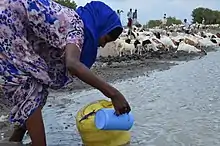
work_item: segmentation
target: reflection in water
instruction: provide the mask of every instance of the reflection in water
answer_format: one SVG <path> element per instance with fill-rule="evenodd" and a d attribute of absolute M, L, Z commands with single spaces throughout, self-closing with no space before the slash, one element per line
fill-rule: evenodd
<path fill-rule="evenodd" d="M 134 116 L 135 116 L 135 124 L 132 130 L 132 146 L 205 146 L 215 146 L 220 145 L 220 124 L 220 103 L 219 99 L 220 91 L 220 52 L 214 52 L 199 60 L 192 61 L 173 67 L 172 69 L 161 72 L 156 72 L 147 77 L 134 78 L 127 81 L 116 84 L 116 86 L 124 93 L 131 103 Z M 51 95 L 56 97 L 56 101 L 50 98 L 48 102 L 53 107 L 45 107 L 44 114 L 46 126 L 48 145 L 76 146 L 81 144 L 81 141 L 76 129 L 74 116 L 78 110 L 86 104 L 103 97 L 102 94 L 95 90 L 91 90 L 69 95 Z M 64 97 L 59 99 L 57 96 Z"/>

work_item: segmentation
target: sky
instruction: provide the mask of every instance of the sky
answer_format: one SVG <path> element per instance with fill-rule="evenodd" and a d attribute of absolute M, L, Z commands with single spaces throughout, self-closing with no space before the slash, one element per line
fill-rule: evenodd
<path fill-rule="evenodd" d="M 168 18 L 168 16 L 174 16 L 182 20 L 186 18 L 189 21 L 191 21 L 191 13 L 194 8 L 199 7 L 204 7 L 217 10 L 220 10 L 220 0 L 99 0 L 103 2 L 104 2 L 108 5 L 113 9 L 115 10 L 120 9 L 124 11 L 124 13 L 122 13 L 122 22 L 123 24 L 127 23 L 126 16 L 126 15 L 130 8 L 139 10 L 138 11 L 138 21 L 142 24 L 146 24 L 147 21 L 151 20 L 160 19 L 162 18 L 164 13 L 166 13 Z M 75 0 L 75 1 L 78 6 L 82 6 L 91 1 L 92 0 Z"/>

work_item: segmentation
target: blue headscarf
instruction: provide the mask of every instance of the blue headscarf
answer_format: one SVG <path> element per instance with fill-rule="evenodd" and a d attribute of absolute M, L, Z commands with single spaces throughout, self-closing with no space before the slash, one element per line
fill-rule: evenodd
<path fill-rule="evenodd" d="M 89 68 L 93 65 L 96 59 L 98 48 L 99 38 L 102 36 L 107 34 L 117 27 L 122 27 L 121 21 L 115 11 L 114 11 L 108 6 L 104 3 L 99 1 L 93 1 L 89 3 L 88 3 L 83 7 L 79 7 L 76 11 L 83 21 L 84 23 L 84 35 L 85 37 L 83 46 L 80 58 L 80 61 Z"/>

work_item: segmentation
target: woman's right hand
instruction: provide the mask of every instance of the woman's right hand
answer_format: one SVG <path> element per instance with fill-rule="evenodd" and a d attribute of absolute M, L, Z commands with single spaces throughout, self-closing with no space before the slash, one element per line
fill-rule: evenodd
<path fill-rule="evenodd" d="M 116 112 L 116 115 L 120 115 L 123 114 L 128 113 L 132 110 L 131 109 L 129 104 L 123 95 L 118 91 L 114 94 L 112 94 L 114 95 L 108 98 L 111 98 L 112 103 Z"/>
<path fill-rule="evenodd" d="M 128 103 L 123 95 L 116 89 L 106 82 L 102 80 L 102 79 L 95 75 L 84 65 L 79 61 L 80 56 L 80 52 L 76 45 L 72 44 L 68 44 L 66 47 L 65 53 L 65 57 L 66 65 L 67 68 L 71 74 L 76 76 L 81 80 L 90 85 L 94 87 L 103 93 L 103 94 L 111 99 L 117 115 L 120 115 L 125 113 L 129 113 L 131 110 L 131 109 Z"/>

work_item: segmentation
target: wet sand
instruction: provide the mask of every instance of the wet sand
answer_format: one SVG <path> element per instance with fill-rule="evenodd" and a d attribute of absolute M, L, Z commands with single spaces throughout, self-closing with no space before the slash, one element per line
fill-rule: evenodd
<path fill-rule="evenodd" d="M 169 69 L 172 65 L 177 65 L 179 61 L 188 61 L 194 59 L 198 59 L 206 55 L 203 53 L 190 53 L 182 52 L 174 53 L 174 51 L 166 52 L 168 51 L 148 52 L 142 54 L 142 56 L 136 54 L 130 55 L 125 55 L 121 57 L 117 56 L 116 55 L 112 50 L 113 50 L 113 46 L 112 44 L 111 48 L 109 44 L 108 48 L 102 48 L 102 49 L 99 53 L 99 55 L 97 61 L 91 70 L 97 75 L 106 81 L 112 83 L 123 80 L 128 78 L 140 76 L 149 74 L 153 71 L 161 71 Z M 75 78 L 73 83 L 62 89 L 52 92 L 67 92 L 65 91 L 77 92 L 78 90 L 82 90 L 89 89 L 92 87 L 80 81 L 79 79 Z M 204 48 L 207 52 L 216 51 L 216 49 L 212 48 Z"/>

